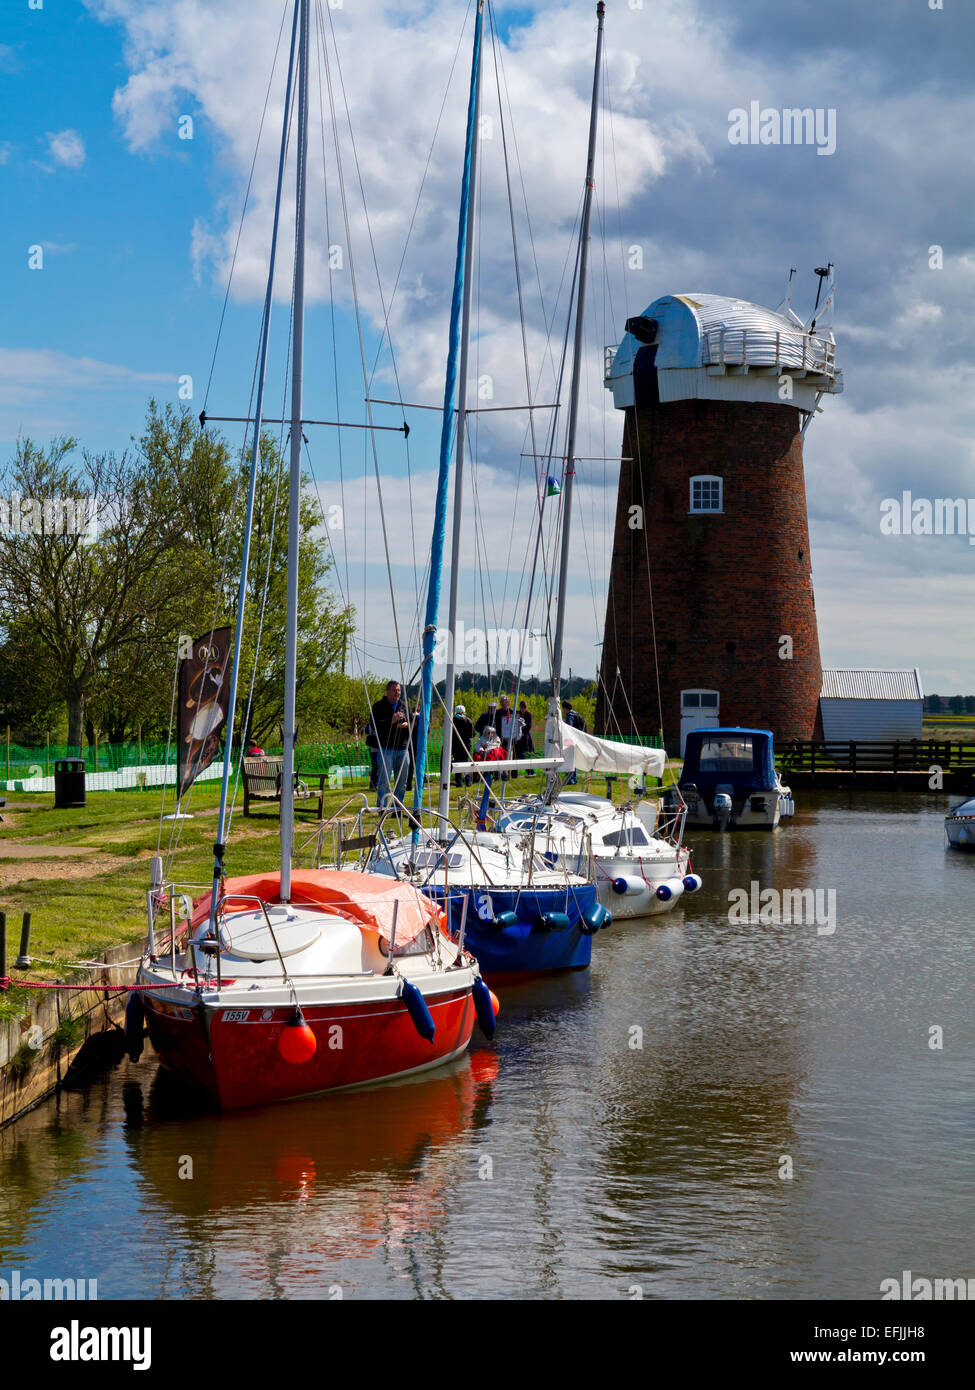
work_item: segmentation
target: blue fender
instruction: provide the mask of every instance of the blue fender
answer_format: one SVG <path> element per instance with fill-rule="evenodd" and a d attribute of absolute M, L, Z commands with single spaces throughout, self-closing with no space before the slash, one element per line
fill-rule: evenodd
<path fill-rule="evenodd" d="M 424 1038 L 432 1044 L 435 1034 L 435 1024 L 433 1018 L 422 994 L 418 988 L 410 982 L 404 980 L 401 994 L 404 1002 L 419 1035 Z"/>

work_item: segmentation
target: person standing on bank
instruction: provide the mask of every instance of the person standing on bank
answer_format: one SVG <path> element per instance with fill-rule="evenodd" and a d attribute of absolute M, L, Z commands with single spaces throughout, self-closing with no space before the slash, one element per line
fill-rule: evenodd
<path fill-rule="evenodd" d="M 452 728 L 451 755 L 452 762 L 473 762 L 474 728 L 473 721 L 467 716 L 465 706 L 459 703 L 455 708 Z M 455 784 L 459 787 L 472 785 L 473 773 L 456 773 Z"/>
<path fill-rule="evenodd" d="M 409 792 L 413 789 L 415 769 L 417 764 L 417 758 L 419 727 L 419 710 L 415 709 L 410 717 L 410 733 L 408 745 L 407 773 L 405 787 L 405 791 Z"/>
<path fill-rule="evenodd" d="M 586 722 L 582 716 L 574 710 L 570 700 L 562 700 L 562 717 L 564 723 L 583 732 L 587 730 Z M 575 785 L 578 781 L 578 773 L 574 770 L 566 780 L 566 785 Z"/>
<path fill-rule="evenodd" d="M 505 751 L 506 758 L 512 758 L 518 755 L 515 751 L 521 735 L 521 727 L 519 717 L 511 707 L 509 697 L 503 694 L 500 698 L 500 707 L 497 713 L 496 724 L 497 730 Z M 514 770 L 511 774 L 512 778 L 518 778 L 518 771 Z"/>
<path fill-rule="evenodd" d="M 370 759 L 370 774 L 369 789 L 375 791 L 378 787 L 378 767 L 379 755 L 378 742 L 371 718 L 367 725 L 367 730 L 365 738 L 365 743 Z"/>
<path fill-rule="evenodd" d="M 518 714 L 520 722 L 520 732 L 518 740 L 515 746 L 515 756 L 519 759 L 531 757 L 535 751 L 532 738 L 532 717 L 525 700 L 521 698 L 518 708 Z"/>
<path fill-rule="evenodd" d="M 398 800 L 403 800 L 407 769 L 407 748 L 409 737 L 407 718 L 401 697 L 401 687 L 399 681 L 389 680 L 384 694 L 371 708 L 371 726 L 376 738 L 378 756 L 377 763 L 377 808 L 386 808 L 391 792 Z"/>
<path fill-rule="evenodd" d="M 475 730 L 479 735 L 483 734 L 485 730 L 489 725 L 498 730 L 499 728 L 498 709 L 496 701 L 492 699 L 487 708 L 478 718 L 475 724 Z"/>
<path fill-rule="evenodd" d="M 563 700 L 562 705 L 563 716 L 563 721 L 571 727 L 576 728 L 583 732 L 587 732 L 587 725 L 585 720 L 579 713 L 575 711 L 569 700 Z"/>

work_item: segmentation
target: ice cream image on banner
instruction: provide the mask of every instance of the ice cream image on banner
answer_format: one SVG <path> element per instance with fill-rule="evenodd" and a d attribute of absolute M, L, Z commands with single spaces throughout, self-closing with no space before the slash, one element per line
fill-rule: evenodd
<path fill-rule="evenodd" d="M 192 655 L 181 662 L 179 675 L 178 792 L 180 798 L 200 773 L 210 764 L 220 747 L 221 735 L 227 720 L 227 692 L 224 679 L 231 646 L 230 627 L 215 630 L 194 642 Z"/>

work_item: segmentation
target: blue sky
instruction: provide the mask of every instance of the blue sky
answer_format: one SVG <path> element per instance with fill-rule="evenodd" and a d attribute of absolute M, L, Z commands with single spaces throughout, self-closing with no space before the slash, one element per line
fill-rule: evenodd
<path fill-rule="evenodd" d="M 6 117 L 2 135 L 4 200 L 5 326 L 0 347 L 19 350 L 27 359 L 21 394 L 4 391 L 0 447 L 9 455 L 20 432 L 43 441 L 55 433 L 71 433 L 87 448 L 124 450 L 139 433 L 149 395 L 177 403 L 181 376 L 192 376 L 193 410 L 202 407 L 223 301 L 223 285 L 197 278 L 190 253 L 194 223 L 202 211 L 225 197 L 240 206 L 245 186 L 223 159 L 219 137 L 188 92 L 179 109 L 194 117 L 193 140 L 179 140 L 177 122 L 152 151 L 131 151 L 112 109 L 113 95 L 126 78 L 122 29 L 97 20 L 84 5 L 49 1 L 40 13 L 19 5 L 5 16 L 0 63 Z M 254 297 L 228 305 L 210 404 L 211 413 L 244 414 L 256 347 L 260 305 Z M 324 356 L 328 325 L 320 314 L 309 323 L 309 358 Z M 43 269 L 29 269 L 29 247 L 43 247 Z M 273 396 L 277 415 L 282 392 L 279 372 Z M 249 113 L 256 138 L 260 107 Z M 340 331 L 346 340 L 349 328 L 343 313 Z"/>
<path fill-rule="evenodd" d="M 210 196 L 211 169 L 176 148 L 166 157 L 132 158 L 111 111 L 113 90 L 124 78 L 120 32 L 94 19 L 82 5 L 49 2 L 43 11 L 29 11 L 25 5 L 6 6 L 3 29 L 4 183 L 3 256 L 6 267 L 3 346 L 102 362 L 151 378 L 139 384 L 92 371 L 82 373 L 62 392 L 56 360 L 48 365 L 56 389 L 46 392 L 43 380 L 27 380 L 25 401 L 3 400 L 3 449 L 8 452 L 18 429 L 43 439 L 55 429 L 76 433 L 92 448 L 123 448 L 137 426 L 147 389 L 174 396 L 177 375 L 203 361 L 201 335 L 210 307 L 194 284 L 186 254 L 188 208 Z M 79 166 L 58 162 L 50 151 L 51 134 L 77 131 L 85 154 Z M 44 269 L 28 270 L 28 247 L 44 246 Z"/>
<path fill-rule="evenodd" d="M 920 665 L 926 689 L 975 691 L 975 649 L 956 605 L 975 558 L 965 538 L 881 537 L 880 501 L 909 487 L 916 497 L 975 496 L 974 393 L 975 234 L 971 231 L 974 13 L 950 0 L 941 11 L 920 0 L 823 1 L 648 0 L 607 6 L 607 80 L 596 194 L 613 238 L 595 244 L 583 423 L 586 454 L 618 454 L 621 424 L 598 380 L 602 343 L 619 339 L 623 319 L 666 292 L 706 290 L 777 304 L 789 265 L 799 266 L 798 311 L 815 290 L 811 267 L 831 258 L 839 267 L 835 333 L 847 387 L 810 429 L 805 449 L 816 595 L 825 664 Z M 90 449 L 124 449 L 139 431 L 149 394 L 175 401 L 179 376 L 193 376 L 195 410 L 201 408 L 234 236 L 283 4 L 270 0 L 46 0 L 42 10 L 6 4 L 0 40 L 3 313 L 0 317 L 0 446 L 7 457 L 18 434 L 74 433 Z M 445 90 L 446 104 L 391 321 L 404 393 L 413 400 L 438 401 L 442 377 L 468 55 L 462 29 L 468 5 L 350 0 L 329 14 L 337 30 L 384 288 L 388 300 Z M 503 60 L 535 238 L 526 319 L 537 372 L 578 205 L 591 74 L 594 6 L 585 3 L 498 7 Z M 498 132 L 484 160 L 476 369 L 493 377 L 499 403 L 524 399 Z M 255 351 L 280 101 L 279 67 L 209 408 L 243 414 Z M 436 418 L 414 412 L 410 454 L 394 434 L 379 438 L 393 545 L 394 582 L 410 629 L 427 543 Z M 509 524 L 526 436 L 514 417 L 481 418 L 482 522 L 499 571 L 497 606 L 511 622 L 528 531 Z M 580 544 L 572 576 L 571 659 L 578 670 L 593 666 L 611 544 L 614 469 L 600 465 L 582 480 Z M 363 504 L 338 538 L 370 665 L 393 648 L 384 566 L 377 566 L 378 512 L 362 486 Z M 837 152 L 728 145 L 728 111 L 751 102 L 836 109 Z M 323 216 L 313 233 L 308 340 L 307 413 L 334 414 Z M 364 418 L 346 272 L 336 281 L 342 417 Z M 353 197 L 353 237 L 371 356 L 381 311 L 360 207 Z M 317 435 L 312 447 L 326 499 L 335 498 L 336 436 Z M 278 303 L 268 410 L 278 414 L 286 305 Z M 645 254 L 641 272 L 603 278 L 599 267 L 636 242 Z M 371 468 L 363 436 L 347 436 L 342 460 L 348 478 Z M 480 581 L 471 565 L 461 589 L 472 610 Z M 28 247 L 44 247 L 44 270 L 28 270 Z M 181 114 L 194 117 L 194 140 L 177 139 Z M 943 246 L 944 270 L 929 269 L 929 245 Z M 521 209 L 518 234 L 528 264 L 528 224 Z"/>

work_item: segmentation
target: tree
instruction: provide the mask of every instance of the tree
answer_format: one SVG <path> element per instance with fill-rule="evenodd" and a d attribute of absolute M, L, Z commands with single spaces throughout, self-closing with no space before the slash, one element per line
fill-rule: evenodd
<path fill-rule="evenodd" d="M 80 746 L 87 699 L 101 670 L 158 638 L 172 626 L 172 614 L 186 588 L 186 575 L 169 561 L 178 539 L 176 517 L 162 481 L 127 456 L 84 454 L 80 467 L 70 462 L 77 445 L 73 439 L 57 438 L 46 451 L 27 440 L 18 441 L 15 457 L 2 480 L 12 495 L 32 500 L 18 530 L 0 534 L 0 626 L 18 635 L 49 662 L 58 693 L 68 706 L 68 745 Z M 87 526 L 76 525 L 81 501 Z"/>
<path fill-rule="evenodd" d="M 0 724 L 12 726 L 15 741 L 32 744 L 43 743 L 46 734 L 56 727 L 61 716 L 62 702 L 58 691 L 54 668 L 49 653 L 35 644 L 23 624 L 15 624 L 0 641 Z"/>
<path fill-rule="evenodd" d="M 189 412 L 150 402 L 144 431 L 132 455 L 84 455 L 77 465 L 73 439 L 56 439 L 46 451 L 23 439 L 1 482 L 15 495 L 38 500 L 38 521 L 0 537 L 0 641 L 13 663 L 0 691 L 6 703 L 24 705 L 24 692 L 47 682 L 50 699 L 68 705 L 68 745 L 79 746 L 84 728 L 120 743 L 142 728 L 146 734 L 166 734 L 179 634 L 198 635 L 236 620 L 249 458 L 234 459 L 221 436 L 199 430 Z M 254 676 L 248 733 L 261 738 L 273 732 L 283 716 L 288 476 L 276 442 L 267 434 L 261 440 L 241 661 L 240 708 L 245 709 Z M 321 519 L 310 492 L 303 496 L 300 517 L 298 699 L 302 720 L 320 721 L 329 706 L 328 674 L 339 661 L 352 626 L 352 611 L 339 607 L 324 585 L 329 563 L 315 533 Z M 90 498 L 92 523 L 83 533 L 55 522 L 54 499 Z"/>
<path fill-rule="evenodd" d="M 257 481 L 241 664 L 240 709 L 242 740 L 254 738 L 259 742 L 276 734 L 283 718 L 289 494 L 288 468 L 274 440 L 267 434 L 262 440 Z M 332 563 L 316 533 L 321 524 L 319 505 L 304 483 L 299 516 L 298 633 L 296 705 L 300 725 L 315 727 L 334 723 L 332 704 L 336 685 L 329 675 L 340 668 L 347 641 L 354 629 L 352 608 L 341 608 L 324 583 Z M 231 539 L 231 573 L 238 577 L 242 561 L 243 531 L 238 527 Z M 230 619 L 236 621 L 238 597 L 235 589 L 226 605 Z"/>
<path fill-rule="evenodd" d="M 964 700 L 962 696 L 958 695 L 954 695 L 949 698 L 948 704 L 952 713 L 961 714 L 964 709 Z"/>

